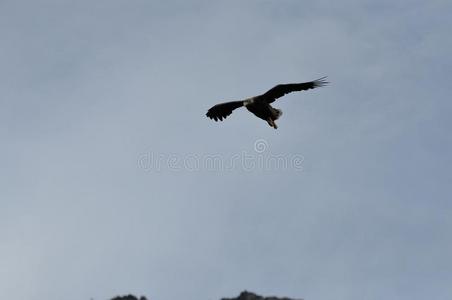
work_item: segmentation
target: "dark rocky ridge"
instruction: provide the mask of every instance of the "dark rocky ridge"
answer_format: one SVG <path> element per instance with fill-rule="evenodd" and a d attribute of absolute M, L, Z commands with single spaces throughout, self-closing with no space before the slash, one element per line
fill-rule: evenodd
<path fill-rule="evenodd" d="M 296 299 L 284 297 L 266 296 L 268 297 L 261 296 L 251 292 L 246 291 L 242 291 L 239 296 L 235 298 L 222 298 L 222 300 L 304 300 L 302 299 Z"/>
<path fill-rule="evenodd" d="M 239 296 L 235 298 L 223 298 L 220 300 L 304 300 L 302 299 L 295 299 L 284 297 L 276 297 L 274 296 L 264 297 L 251 292 L 246 291 L 242 291 Z M 135 296 L 131 295 L 128 295 L 124 296 L 118 296 L 110 300 L 147 300 L 146 297 L 142 296 L 143 297 L 138 298 Z"/>
<path fill-rule="evenodd" d="M 147 300 L 147 298 L 143 296 L 142 296 L 139 298 L 138 298 L 135 296 L 130 294 L 128 295 L 122 296 L 118 296 L 111 299 L 112 300 Z"/>

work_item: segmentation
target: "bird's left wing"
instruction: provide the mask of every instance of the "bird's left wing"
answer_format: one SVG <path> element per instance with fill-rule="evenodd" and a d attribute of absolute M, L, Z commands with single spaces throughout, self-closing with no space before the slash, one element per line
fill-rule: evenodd
<path fill-rule="evenodd" d="M 258 97 L 268 103 L 272 103 L 277 99 L 287 94 L 292 92 L 312 89 L 324 86 L 329 83 L 326 81 L 326 77 L 323 77 L 316 80 L 308 82 L 301 83 L 279 84 L 260 96 Z"/>
<path fill-rule="evenodd" d="M 231 114 L 233 110 L 240 107 L 244 105 L 243 101 L 233 101 L 231 102 L 221 103 L 214 106 L 210 108 L 206 114 L 207 117 L 216 121 L 220 120 L 221 121 Z"/>

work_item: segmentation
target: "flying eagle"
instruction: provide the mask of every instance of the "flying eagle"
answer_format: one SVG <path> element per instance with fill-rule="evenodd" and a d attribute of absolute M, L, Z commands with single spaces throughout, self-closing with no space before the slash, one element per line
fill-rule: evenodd
<path fill-rule="evenodd" d="M 273 107 L 269 104 L 274 102 L 277 99 L 291 92 L 307 90 L 324 86 L 329 83 L 325 81 L 326 77 L 323 77 L 316 80 L 308 82 L 300 83 L 281 84 L 277 85 L 263 94 L 253 97 L 248 98 L 244 100 L 221 103 L 214 106 L 209 109 L 206 116 L 216 121 L 220 120 L 221 121 L 231 114 L 234 109 L 244 106 L 252 113 L 256 116 L 266 121 L 273 128 L 277 129 L 277 126 L 275 122 L 282 114 L 281 110 Z"/>

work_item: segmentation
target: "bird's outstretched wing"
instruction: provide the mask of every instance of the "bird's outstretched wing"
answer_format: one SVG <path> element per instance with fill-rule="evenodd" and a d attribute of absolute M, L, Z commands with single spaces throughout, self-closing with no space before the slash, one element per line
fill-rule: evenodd
<path fill-rule="evenodd" d="M 244 105 L 243 101 L 233 101 L 231 102 L 221 103 L 214 106 L 209 109 L 206 115 L 208 117 L 216 121 L 220 120 L 221 121 L 231 114 L 233 110 L 240 107 Z"/>
<path fill-rule="evenodd" d="M 272 103 L 277 99 L 291 92 L 307 90 L 327 85 L 329 82 L 325 81 L 326 77 L 323 77 L 316 80 L 308 82 L 300 83 L 280 84 L 274 87 L 265 93 L 259 96 L 262 100 L 268 103 Z"/>

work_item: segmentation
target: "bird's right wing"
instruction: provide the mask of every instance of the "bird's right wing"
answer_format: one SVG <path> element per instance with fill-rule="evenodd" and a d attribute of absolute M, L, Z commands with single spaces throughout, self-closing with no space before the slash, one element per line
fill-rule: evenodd
<path fill-rule="evenodd" d="M 206 116 L 216 121 L 220 120 L 221 121 L 231 114 L 233 110 L 240 107 L 244 105 L 244 101 L 234 101 L 232 102 L 220 103 L 210 108 L 207 113 Z"/>
<path fill-rule="evenodd" d="M 270 103 L 274 102 L 277 99 L 289 93 L 299 91 L 308 90 L 327 85 L 326 77 L 323 77 L 316 80 L 308 82 L 301 83 L 279 84 L 260 96 L 265 102 Z"/>

